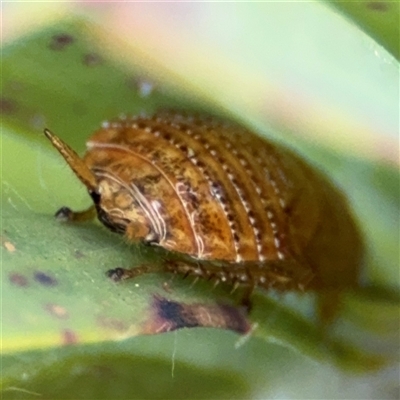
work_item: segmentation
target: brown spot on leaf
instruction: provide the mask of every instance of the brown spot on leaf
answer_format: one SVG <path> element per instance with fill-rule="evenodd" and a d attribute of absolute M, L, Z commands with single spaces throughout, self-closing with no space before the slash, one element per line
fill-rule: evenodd
<path fill-rule="evenodd" d="M 374 11 L 378 11 L 383 12 L 387 11 L 389 9 L 389 5 L 388 2 L 384 1 L 369 1 L 371 2 L 367 2 L 366 7 Z"/>
<path fill-rule="evenodd" d="M 116 318 L 113 318 L 104 316 L 101 316 L 97 317 L 96 322 L 101 327 L 115 331 L 122 332 L 128 330 L 129 326 L 123 321 Z"/>
<path fill-rule="evenodd" d="M 28 286 L 28 280 L 24 275 L 17 273 L 10 273 L 9 276 L 9 281 L 13 284 L 17 286 L 24 287 Z"/>
<path fill-rule="evenodd" d="M 17 109 L 17 105 L 16 104 L 13 100 L 5 98 L 1 98 L 0 101 L 0 110 L 2 114 L 6 114 L 9 115 L 15 113 Z"/>
<path fill-rule="evenodd" d="M 63 50 L 74 42 L 74 39 L 72 35 L 66 34 L 58 34 L 53 36 L 50 45 L 49 43 L 49 48 L 53 50 L 59 51 Z"/>
<path fill-rule="evenodd" d="M 69 345 L 76 344 L 79 342 L 77 334 L 72 330 L 68 329 L 65 329 L 61 331 L 62 337 L 62 344 L 65 345 Z"/>
<path fill-rule="evenodd" d="M 101 56 L 95 53 L 88 53 L 83 56 L 83 64 L 89 67 L 94 67 L 103 64 L 103 60 Z"/>
<path fill-rule="evenodd" d="M 47 303 L 44 307 L 44 309 L 50 313 L 51 315 L 56 317 L 60 319 L 67 319 L 69 318 L 69 314 L 67 310 L 63 307 L 59 305 L 51 303 Z"/>
<path fill-rule="evenodd" d="M 243 334 L 249 331 L 251 326 L 244 314 L 240 309 L 227 305 L 213 305 L 197 303 L 187 304 L 169 300 L 160 296 L 154 296 L 152 307 L 151 316 L 143 328 L 143 334 L 151 334 L 171 331 L 182 328 L 201 327 L 210 327 L 231 330 Z"/>
<path fill-rule="evenodd" d="M 36 271 L 34 274 L 34 279 L 41 284 L 45 286 L 54 286 L 58 284 L 57 280 L 55 278 L 48 274 L 40 271 Z"/>

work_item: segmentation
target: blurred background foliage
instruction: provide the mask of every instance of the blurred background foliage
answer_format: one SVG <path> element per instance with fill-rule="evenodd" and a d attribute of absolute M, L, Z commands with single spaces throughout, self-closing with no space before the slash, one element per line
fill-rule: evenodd
<path fill-rule="evenodd" d="M 398 3 L 369 1 L 353 3 L 171 3 L 3 3 L 1 179 L 2 183 L 2 398 L 162 398 L 396 398 L 398 387 L 399 188 L 399 125 Z M 364 277 L 371 289 L 346 295 L 343 313 L 326 337 L 314 327 L 312 296 L 277 296 L 258 292 L 250 322 L 255 329 L 246 340 L 234 333 L 229 320 L 219 325 L 227 330 L 199 328 L 143 337 L 162 327 L 153 312 L 154 294 L 192 304 L 235 304 L 225 289 L 212 291 L 205 283 L 191 287 L 189 282 L 162 276 L 143 277 L 139 282 L 116 286 L 104 278 L 104 272 L 111 267 L 156 260 L 157 255 L 139 248 L 131 248 L 93 223 L 78 227 L 58 225 L 51 216 L 62 204 L 81 209 L 89 204 L 85 191 L 40 134 L 46 125 L 82 153 L 86 137 L 103 121 L 122 114 L 150 113 L 161 107 L 202 110 L 233 118 L 295 149 L 326 172 L 346 191 L 369 246 Z"/>

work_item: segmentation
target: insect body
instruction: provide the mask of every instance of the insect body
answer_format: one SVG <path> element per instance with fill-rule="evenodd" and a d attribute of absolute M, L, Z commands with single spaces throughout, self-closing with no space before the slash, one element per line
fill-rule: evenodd
<path fill-rule="evenodd" d="M 253 288 L 257 286 L 282 290 L 310 290 L 335 292 L 356 284 L 362 248 L 359 236 L 343 195 L 321 174 L 289 150 L 273 144 L 243 128 L 216 120 L 212 118 L 173 113 L 159 113 L 152 117 L 140 117 L 118 120 L 106 124 L 89 139 L 85 156 L 81 160 L 72 149 L 49 131 L 44 132 L 87 188 L 93 200 L 98 217 L 102 223 L 112 230 L 122 234 L 130 241 L 156 245 L 172 252 L 176 256 L 165 264 L 110 271 L 110 276 L 117 280 L 152 272 L 165 270 Z M 63 207 L 58 214 L 69 219 L 80 219 L 94 212 L 75 213 Z"/>

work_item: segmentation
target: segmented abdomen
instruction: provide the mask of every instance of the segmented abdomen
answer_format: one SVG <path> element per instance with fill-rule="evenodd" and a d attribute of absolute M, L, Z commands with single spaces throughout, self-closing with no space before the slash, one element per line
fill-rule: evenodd
<path fill-rule="evenodd" d="M 159 114 L 150 118 L 140 117 L 115 121 L 96 133 L 89 141 L 86 161 L 97 174 L 102 169 L 113 175 L 140 197 L 160 238 L 159 245 L 168 249 L 191 255 L 196 258 L 235 261 L 259 261 L 301 257 L 302 248 L 307 244 L 318 223 L 319 207 L 318 190 L 312 188 L 313 172 L 304 167 L 301 161 L 288 152 L 241 128 L 218 122 L 212 119 L 174 114 Z"/>

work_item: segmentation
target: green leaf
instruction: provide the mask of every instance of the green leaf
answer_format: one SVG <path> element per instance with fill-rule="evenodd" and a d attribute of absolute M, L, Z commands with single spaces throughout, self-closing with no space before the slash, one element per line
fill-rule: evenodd
<path fill-rule="evenodd" d="M 128 70 L 117 63 L 110 56 L 98 43 L 95 35 L 96 25 L 90 26 L 82 22 L 72 22 L 48 28 L 44 31 L 35 33 L 7 46 L 3 51 L 2 71 L 3 75 L 2 88 L 2 104 L 5 121 L 31 140 L 42 140 L 43 127 L 49 127 L 61 137 L 68 138 L 69 146 L 82 151 L 87 134 L 97 129 L 102 121 L 121 115 L 135 115 L 141 113 L 151 113 L 160 108 L 187 108 L 196 104 L 190 103 L 186 97 L 179 98 L 168 95 L 165 89 L 150 79 L 147 73 L 137 67 Z M 153 93 L 147 95 L 146 89 Z M 33 135 L 36 131 L 41 135 Z"/>
<path fill-rule="evenodd" d="M 398 60 L 400 60 L 400 3 L 396 1 L 376 0 L 378 1 L 342 1 L 330 0 L 329 3 L 348 18 L 354 22 L 370 36 L 380 44 Z"/>

